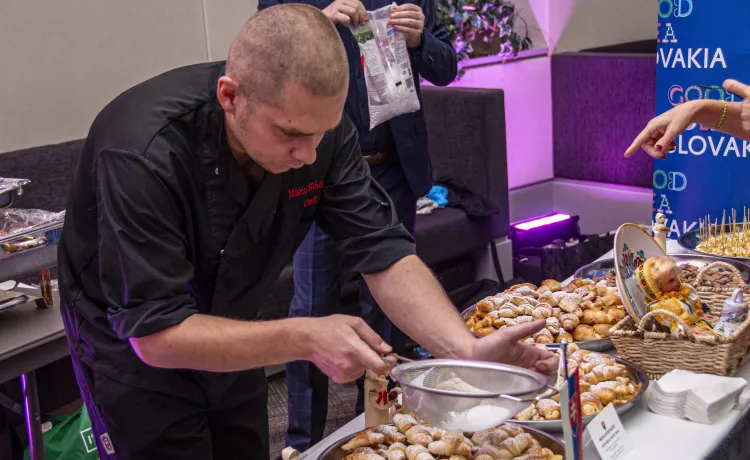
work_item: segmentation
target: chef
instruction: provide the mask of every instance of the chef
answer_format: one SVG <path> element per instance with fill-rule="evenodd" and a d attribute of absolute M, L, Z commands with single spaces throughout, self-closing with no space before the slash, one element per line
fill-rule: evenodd
<path fill-rule="evenodd" d="M 371 177 L 358 145 L 355 127 L 342 113 L 348 86 L 347 56 L 334 26 L 318 8 L 302 5 L 283 5 L 266 9 L 250 19 L 232 43 L 227 61 L 188 66 L 159 75 L 124 92 L 102 110 L 93 123 L 85 143 L 69 201 L 59 254 L 62 310 L 78 382 L 90 416 L 100 455 L 102 459 L 268 459 L 267 389 L 263 366 L 309 359 L 336 382 L 353 381 L 367 369 L 384 371 L 382 357 L 391 348 L 359 318 L 344 316 L 256 321 L 260 303 L 314 221 L 341 245 L 343 271 L 362 274 L 382 308 L 397 325 L 437 357 L 500 361 L 551 372 L 557 364 L 553 354 L 517 342 L 545 325 L 539 321 L 478 339 L 471 335 L 432 274 L 416 256 L 413 238 L 397 221 L 390 199 Z"/>

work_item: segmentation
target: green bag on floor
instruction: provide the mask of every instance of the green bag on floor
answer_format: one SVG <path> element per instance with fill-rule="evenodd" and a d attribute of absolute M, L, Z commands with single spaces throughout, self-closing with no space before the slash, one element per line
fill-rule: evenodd
<path fill-rule="evenodd" d="M 66 460 L 98 460 L 99 458 L 89 417 L 85 405 L 70 417 L 64 417 L 55 416 L 44 419 L 53 423 L 53 427 L 43 434 L 44 450 L 45 459 Z M 30 453 L 28 447 L 24 453 L 24 460 L 30 460 Z"/>

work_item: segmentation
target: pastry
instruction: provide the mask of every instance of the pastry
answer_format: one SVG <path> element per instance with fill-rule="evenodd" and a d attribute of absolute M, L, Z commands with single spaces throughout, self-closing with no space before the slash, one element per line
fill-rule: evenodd
<path fill-rule="evenodd" d="M 429 452 L 427 448 L 421 445 L 409 445 L 406 449 L 407 460 L 435 460 L 435 457 Z"/>
<path fill-rule="evenodd" d="M 346 457 L 349 460 L 386 460 L 383 456 L 379 455 L 376 451 L 368 447 L 363 448 L 358 448 L 353 452 Z"/>
<path fill-rule="evenodd" d="M 574 328 L 573 335 L 574 340 L 579 341 L 583 341 L 596 340 L 601 338 L 594 330 L 591 326 L 585 325 L 580 325 Z"/>
<path fill-rule="evenodd" d="M 539 343 L 546 344 L 554 342 L 554 338 L 551 332 L 547 328 L 543 328 L 533 335 L 534 341 L 535 343 Z"/>
<path fill-rule="evenodd" d="M 547 420 L 552 420 L 559 419 L 561 415 L 560 410 L 560 404 L 550 399 L 542 399 L 536 404 L 536 408 L 539 413 Z"/>
<path fill-rule="evenodd" d="M 385 439 L 384 435 L 368 430 L 369 431 L 362 432 L 358 434 L 340 448 L 346 452 L 351 452 L 360 447 L 372 447 L 381 444 Z"/>
<path fill-rule="evenodd" d="M 406 445 L 402 443 L 398 442 L 390 445 L 387 452 L 387 460 L 407 460 L 406 451 Z"/>
<path fill-rule="evenodd" d="M 581 406 L 582 414 L 585 416 L 596 414 L 603 410 L 603 404 L 595 394 L 589 392 L 585 392 L 581 394 Z"/>

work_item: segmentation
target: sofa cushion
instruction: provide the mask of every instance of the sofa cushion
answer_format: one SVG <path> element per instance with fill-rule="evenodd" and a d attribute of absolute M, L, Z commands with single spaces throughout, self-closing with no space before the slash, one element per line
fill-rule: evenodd
<path fill-rule="evenodd" d="M 431 214 L 417 216 L 416 228 L 417 254 L 427 265 L 436 265 L 460 256 L 471 254 L 486 247 L 491 238 L 491 219 L 468 216 L 462 209 L 448 207 L 434 210 Z"/>
<path fill-rule="evenodd" d="M 497 212 L 492 218 L 492 237 L 497 238 L 507 235 L 509 230 L 509 208 L 504 104 L 504 92 L 499 89 L 453 88 L 424 87 L 423 91 L 424 111 L 428 130 L 431 156 L 436 182 L 448 181 L 486 199 Z"/>
<path fill-rule="evenodd" d="M 37 208 L 55 212 L 65 210 L 69 190 L 74 179 L 83 141 L 77 140 L 64 143 L 37 147 L 0 154 L 0 171 L 4 177 L 29 179 L 31 183 L 25 187 L 21 196 L 17 196 L 12 207 L 27 208 Z"/>

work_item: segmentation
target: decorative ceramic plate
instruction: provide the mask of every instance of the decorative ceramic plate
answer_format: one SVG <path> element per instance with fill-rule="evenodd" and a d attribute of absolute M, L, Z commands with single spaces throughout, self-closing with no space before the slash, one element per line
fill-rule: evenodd
<path fill-rule="evenodd" d="M 617 285 L 617 290 L 627 311 L 637 323 L 647 311 L 647 302 L 644 294 L 638 285 L 635 275 L 635 270 L 647 260 L 653 257 L 666 255 L 659 244 L 642 228 L 634 224 L 624 224 L 618 230 L 615 236 L 614 243 L 615 268 Z"/>

